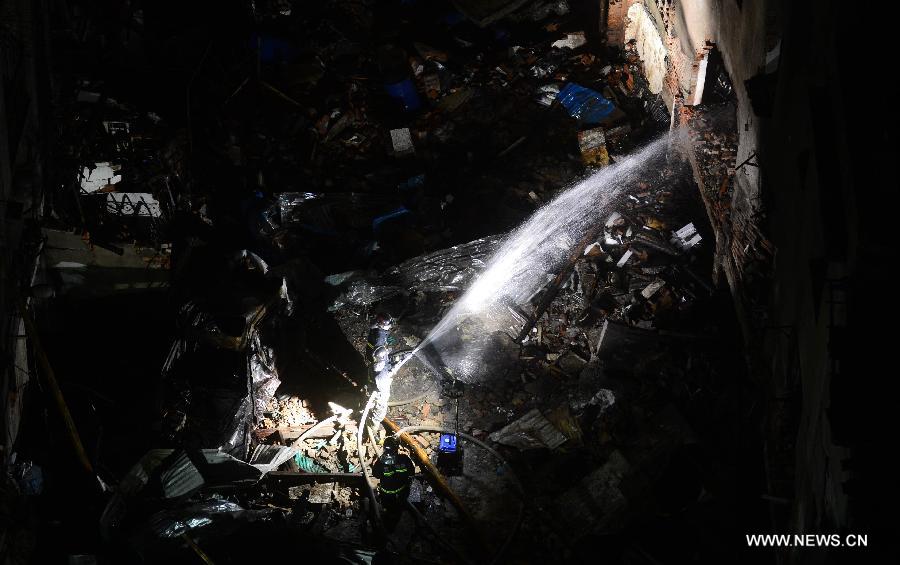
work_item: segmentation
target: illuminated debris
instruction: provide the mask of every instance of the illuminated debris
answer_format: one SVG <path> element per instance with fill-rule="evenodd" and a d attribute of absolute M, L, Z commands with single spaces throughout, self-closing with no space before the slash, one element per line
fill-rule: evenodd
<path fill-rule="evenodd" d="M 623 254 L 617 263 L 616 266 L 620 268 L 624 266 L 627 263 L 634 253 L 633 251 L 629 249 Z"/>
<path fill-rule="evenodd" d="M 568 33 L 564 39 L 557 40 L 551 44 L 552 47 L 557 48 L 562 48 L 575 49 L 586 44 L 587 40 L 583 31 L 578 32 Z"/>
<path fill-rule="evenodd" d="M 117 216 L 148 217 L 157 218 L 161 216 L 161 212 L 160 203 L 154 198 L 152 194 L 144 193 L 124 193 L 116 192 L 107 194 L 106 208 L 107 212 Z"/>
<path fill-rule="evenodd" d="M 312 487 L 309 491 L 308 502 L 314 504 L 326 504 L 332 501 L 332 493 L 337 485 L 335 482 L 327 482 L 325 483 L 318 483 L 312 486 Z"/>
<path fill-rule="evenodd" d="M 605 131 L 605 135 L 607 150 L 612 159 L 615 159 L 623 156 L 629 152 L 631 148 L 630 136 L 632 129 L 630 125 L 626 124 L 624 125 L 615 127 Z"/>
<path fill-rule="evenodd" d="M 81 188 L 84 193 L 92 193 L 109 187 L 122 181 L 122 175 L 118 173 L 121 169 L 121 165 L 115 164 L 108 162 L 97 162 L 93 167 L 85 166 L 79 178 Z"/>
<path fill-rule="evenodd" d="M 490 236 L 410 259 L 388 270 L 379 276 L 373 277 L 364 272 L 343 273 L 329 276 L 326 280 L 329 284 L 343 288 L 343 293 L 335 300 L 330 309 L 336 311 L 347 305 L 369 305 L 405 292 L 423 292 L 427 293 L 459 291 L 467 287 L 479 272 L 483 270 L 489 257 L 503 240 L 503 236 Z"/>
<path fill-rule="evenodd" d="M 554 449 L 567 441 L 566 436 L 559 430 L 537 409 L 533 409 L 514 422 L 489 436 L 491 441 L 524 450 L 542 448 Z"/>
<path fill-rule="evenodd" d="M 560 89 L 559 85 L 555 84 L 550 84 L 539 87 L 535 99 L 538 103 L 544 106 L 551 106 L 558 96 Z"/>
<path fill-rule="evenodd" d="M 605 137 L 603 128 L 599 127 L 579 132 L 578 137 L 579 146 L 583 160 L 586 165 L 605 166 L 609 164 L 609 156 L 607 150 Z"/>
<path fill-rule="evenodd" d="M 302 222 L 303 220 L 298 213 L 306 202 L 320 198 L 322 194 L 311 193 L 287 192 L 278 194 L 278 200 L 281 224 L 288 225 Z"/>
<path fill-rule="evenodd" d="M 409 127 L 408 128 L 394 129 L 390 131 L 391 142 L 394 154 L 400 156 L 413 154 L 415 151 Z"/>
<path fill-rule="evenodd" d="M 670 242 L 685 251 L 693 247 L 702 240 L 693 223 L 689 223 L 680 229 L 674 232 Z"/>
<path fill-rule="evenodd" d="M 665 285 L 665 281 L 661 280 L 655 280 L 655 281 L 646 286 L 641 292 L 642 296 L 646 299 L 650 299 L 657 291 Z"/>

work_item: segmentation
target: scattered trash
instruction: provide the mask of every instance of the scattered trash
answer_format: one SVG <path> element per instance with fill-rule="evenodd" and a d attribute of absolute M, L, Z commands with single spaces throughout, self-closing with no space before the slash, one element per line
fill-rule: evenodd
<path fill-rule="evenodd" d="M 98 162 L 92 167 L 85 166 L 82 171 L 80 178 L 81 189 L 86 193 L 93 193 L 118 183 L 122 181 L 122 176 L 117 172 L 121 170 L 121 165 L 112 164 L 108 162 Z"/>
<path fill-rule="evenodd" d="M 442 98 L 438 104 L 439 109 L 445 112 L 454 112 L 475 96 L 475 90 L 465 87 L 453 91 L 453 92 Z"/>
<path fill-rule="evenodd" d="M 536 97 L 536 101 L 543 106 L 551 106 L 556 100 L 560 91 L 559 85 L 555 84 L 543 85 L 538 89 L 538 93 Z"/>
<path fill-rule="evenodd" d="M 634 253 L 631 249 L 626 250 L 619 260 L 616 265 L 619 268 L 621 268 L 627 263 Z"/>
<path fill-rule="evenodd" d="M 407 499 L 410 503 L 418 503 L 422 501 L 423 495 L 423 487 L 421 482 L 417 479 L 413 479 L 410 484 L 409 493 Z"/>
<path fill-rule="evenodd" d="M 665 281 L 660 280 L 656 280 L 645 287 L 641 292 L 642 296 L 646 299 L 650 299 L 657 291 L 665 285 Z"/>
<path fill-rule="evenodd" d="M 689 223 L 680 229 L 674 232 L 670 242 L 684 251 L 690 249 L 702 240 L 693 223 Z"/>
<path fill-rule="evenodd" d="M 156 218 L 160 217 L 162 213 L 160 203 L 151 194 L 145 193 L 126 193 L 115 192 L 107 194 L 106 203 L 106 208 L 109 213 L 117 216 L 130 217 L 149 217 Z"/>
<path fill-rule="evenodd" d="M 607 150 L 604 129 L 600 127 L 580 132 L 578 133 L 578 139 L 583 161 L 588 165 L 604 166 L 609 165 L 609 156 Z"/>
<path fill-rule="evenodd" d="M 553 42 L 551 47 L 558 48 L 562 48 L 575 49 L 586 44 L 585 32 L 575 32 L 573 33 L 568 33 L 566 38 Z"/>
<path fill-rule="evenodd" d="M 333 482 L 327 482 L 325 483 L 316 483 L 309 491 L 308 497 L 307 501 L 312 504 L 326 504 L 331 502 L 332 493 L 337 484 Z"/>
<path fill-rule="evenodd" d="M 393 150 L 396 155 L 408 155 L 414 153 L 415 150 L 409 128 L 391 130 L 390 133 Z"/>

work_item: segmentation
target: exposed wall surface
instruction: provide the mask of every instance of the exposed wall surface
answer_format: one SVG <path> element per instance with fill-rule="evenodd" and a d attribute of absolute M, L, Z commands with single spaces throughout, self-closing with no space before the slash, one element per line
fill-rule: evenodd
<path fill-rule="evenodd" d="M 675 98 L 681 98 L 683 104 L 692 105 L 698 103 L 702 96 L 706 54 L 716 40 L 716 18 L 717 10 L 715 0 L 699 0 L 687 2 L 679 2 L 675 0 L 611 0 L 608 8 L 606 37 L 609 45 L 620 46 L 633 39 L 638 42 L 638 51 L 645 65 L 646 72 L 654 93 L 660 92 L 665 82 L 664 98 L 671 109 Z"/>
<path fill-rule="evenodd" d="M 709 45 L 718 41 L 715 26 L 715 0 L 691 0 L 686 2 L 670 2 L 671 34 L 673 38 L 672 48 L 678 55 L 676 60 L 679 67 L 677 71 L 681 93 L 687 104 L 696 104 L 701 101 L 703 81 L 697 81 L 702 71 L 702 62 L 706 55 Z"/>
<path fill-rule="evenodd" d="M 654 19 L 642 3 L 635 3 L 628 9 L 624 35 L 624 42 L 635 41 L 637 51 L 644 65 L 644 72 L 649 84 L 649 88 L 652 93 L 658 94 L 662 91 L 664 78 L 668 70 L 667 63 L 667 50 L 664 44 Z"/>
<path fill-rule="evenodd" d="M 608 5 L 606 28 L 606 39 L 608 45 L 617 46 L 622 46 L 625 42 L 625 20 L 628 10 L 632 4 L 641 0 L 609 0 Z"/>

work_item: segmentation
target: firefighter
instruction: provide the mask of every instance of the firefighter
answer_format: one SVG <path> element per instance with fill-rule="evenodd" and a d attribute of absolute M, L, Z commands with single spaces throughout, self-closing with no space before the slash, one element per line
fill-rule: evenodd
<path fill-rule="evenodd" d="M 382 518 L 387 531 L 393 531 L 401 516 L 407 502 L 411 482 L 415 472 L 415 468 L 409 456 L 399 452 L 399 440 L 395 437 L 391 436 L 385 439 L 382 455 L 373 467 L 373 475 L 380 480 L 378 487 L 379 499 L 383 511 Z"/>

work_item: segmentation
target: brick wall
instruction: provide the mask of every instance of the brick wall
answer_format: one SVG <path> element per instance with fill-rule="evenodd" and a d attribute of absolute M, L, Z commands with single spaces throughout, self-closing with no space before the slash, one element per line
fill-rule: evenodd
<path fill-rule="evenodd" d="M 607 18 L 607 44 L 616 47 L 620 47 L 624 45 L 625 39 L 625 32 L 627 12 L 631 5 L 640 2 L 640 0 L 609 0 Z"/>

